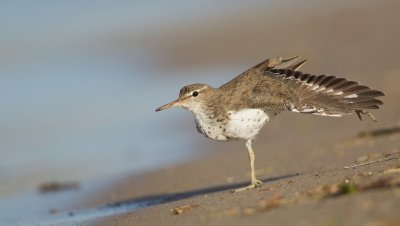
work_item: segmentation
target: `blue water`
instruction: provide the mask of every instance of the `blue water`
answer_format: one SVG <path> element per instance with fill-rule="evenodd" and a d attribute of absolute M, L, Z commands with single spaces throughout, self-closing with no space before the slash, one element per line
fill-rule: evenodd
<path fill-rule="evenodd" d="M 139 172 L 195 156 L 191 137 L 195 132 L 191 115 L 187 112 L 176 110 L 154 113 L 155 108 L 176 98 L 180 87 L 184 84 L 194 82 L 193 78 L 200 77 L 196 72 L 183 72 L 188 78 L 165 73 L 165 78 L 152 74 L 151 70 L 143 69 L 132 60 L 129 64 L 115 57 L 93 55 L 67 56 L 42 60 L 9 72 L 0 78 L 1 130 L 0 154 L 7 157 L 0 158 L 0 179 L 5 182 L 2 186 L 2 192 L 13 191 L 22 187 L 32 187 L 43 181 L 54 180 L 81 180 L 88 177 L 103 177 L 124 172 Z M 201 72 L 201 78 L 211 82 L 215 81 L 208 72 Z M 181 124 L 190 124 L 192 132 L 188 133 Z M 192 150 L 186 150 L 192 146 Z"/>
<path fill-rule="evenodd" d="M 160 76 L 158 70 L 154 71 L 144 68 L 134 60 L 128 63 L 116 56 L 94 55 L 66 55 L 58 57 L 42 59 L 20 68 L 8 71 L 5 76 L 0 77 L 0 101 L 1 105 L 0 132 L 0 179 L 2 183 L 0 189 L 0 220 L 8 224 L 23 225 L 33 220 L 39 222 L 50 217 L 47 212 L 48 206 L 54 206 L 54 201 L 61 202 L 66 206 L 72 205 L 74 198 L 67 193 L 63 196 L 54 198 L 38 195 L 36 191 L 39 183 L 51 181 L 79 181 L 84 182 L 97 180 L 104 181 L 126 174 L 138 173 L 194 158 L 207 152 L 196 149 L 199 143 L 207 140 L 196 132 L 191 114 L 181 109 L 173 109 L 163 112 L 155 113 L 155 108 L 176 98 L 181 86 L 198 81 L 192 78 L 198 78 L 214 85 L 221 85 L 236 69 L 216 68 L 207 70 L 173 71 Z M 27 213 L 21 219 L 20 212 Z M 54 220 L 60 222 L 65 218 Z M 83 216 L 90 217 L 91 213 Z M 71 220 L 67 215 L 65 219 Z"/>
<path fill-rule="evenodd" d="M 89 181 L 105 181 L 127 174 L 136 174 L 195 158 L 207 152 L 198 148 L 202 142 L 210 142 L 196 132 L 191 114 L 181 109 L 173 109 L 160 113 L 153 112 L 156 108 L 176 98 L 181 87 L 196 82 L 204 82 L 218 87 L 249 65 L 225 65 L 216 63 L 214 68 L 173 66 L 167 64 L 172 60 L 163 52 L 166 47 L 159 36 L 164 32 L 181 31 L 195 23 L 212 23 L 227 14 L 231 15 L 251 9 L 247 2 L 231 1 L 217 5 L 214 1 L 190 2 L 169 1 L 156 3 L 86 1 L 81 3 L 45 1 L 22 2 L 14 1 L 0 3 L 0 213 L 0 224 L 23 225 L 39 222 L 49 217 L 48 208 L 56 207 L 62 209 L 82 198 L 64 192 L 55 197 L 49 195 L 43 196 L 36 190 L 41 183 L 52 181 L 80 182 L 83 187 Z M 134 202 L 130 210 L 137 208 Z M 136 205 L 147 205 L 147 201 Z M 149 202 L 163 202 L 157 199 Z M 87 195 L 94 191 L 90 188 Z"/>
<path fill-rule="evenodd" d="M 242 3 L 221 5 L 216 7 L 212 1 L 197 3 L 170 2 L 166 3 L 112 2 L 56 3 L 52 1 L 26 2 L 22 4 L 16 1 L 0 4 L 0 92 L 0 196 L 35 189 L 41 182 L 75 180 L 80 181 L 90 178 L 103 178 L 127 172 L 138 173 L 197 156 L 193 143 L 195 132 L 191 115 L 187 112 L 175 110 L 155 113 L 155 108 L 176 98 L 179 90 L 185 84 L 202 81 L 219 86 L 241 67 L 226 70 L 227 66 L 223 65 L 219 68 L 197 68 L 181 70 L 163 67 L 162 62 L 169 59 L 159 58 L 157 52 L 162 50 L 162 42 L 155 46 L 136 44 L 135 37 L 143 40 L 143 35 L 157 33 L 159 29 L 167 30 L 197 21 L 209 16 L 217 18 L 220 13 L 241 9 Z M 132 39 L 125 43 L 118 42 L 125 37 Z"/>

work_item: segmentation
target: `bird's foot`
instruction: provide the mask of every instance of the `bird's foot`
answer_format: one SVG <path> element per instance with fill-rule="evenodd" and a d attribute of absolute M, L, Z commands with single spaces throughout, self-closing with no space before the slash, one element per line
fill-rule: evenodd
<path fill-rule="evenodd" d="M 364 114 L 368 116 L 372 121 L 377 122 L 378 122 L 374 115 L 371 113 L 365 110 L 355 110 L 355 111 L 357 114 L 358 118 L 362 121 L 362 114 Z"/>
<path fill-rule="evenodd" d="M 240 192 L 252 189 L 259 187 L 261 187 L 263 183 L 263 182 L 259 180 L 254 180 L 250 185 L 237 189 L 231 191 L 232 193 L 236 192 Z"/>

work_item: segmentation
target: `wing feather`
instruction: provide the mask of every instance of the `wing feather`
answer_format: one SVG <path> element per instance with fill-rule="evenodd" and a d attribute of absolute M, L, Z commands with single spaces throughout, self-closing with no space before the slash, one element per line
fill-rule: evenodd
<path fill-rule="evenodd" d="M 356 82 L 330 75 L 313 75 L 289 69 L 280 69 L 274 68 L 265 71 L 266 75 L 277 80 L 283 81 L 286 85 L 287 89 L 291 89 L 296 98 L 292 98 L 292 102 L 286 104 L 289 110 L 296 112 L 330 116 L 340 116 L 350 114 L 354 111 L 363 112 L 368 109 L 377 109 L 384 103 L 380 100 L 376 99 L 377 97 L 384 96 L 383 92 L 369 88 Z"/>

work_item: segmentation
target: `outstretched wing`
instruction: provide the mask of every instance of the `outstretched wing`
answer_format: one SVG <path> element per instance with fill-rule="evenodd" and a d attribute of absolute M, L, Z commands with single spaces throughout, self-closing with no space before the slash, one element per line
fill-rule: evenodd
<path fill-rule="evenodd" d="M 371 109 L 377 109 L 384 103 L 376 98 L 384 95 L 384 93 L 359 84 L 359 83 L 342 78 L 337 78 L 336 76 L 320 75 L 313 75 L 290 69 L 284 68 L 273 68 L 265 70 L 267 76 L 277 81 L 285 84 L 286 89 L 289 89 L 294 97 L 290 98 L 290 101 L 285 103 L 288 110 L 295 112 L 329 116 L 335 116 L 339 117 L 343 115 L 350 114 L 354 111 L 358 114 L 361 120 L 360 113 L 369 114 L 366 110 Z"/>

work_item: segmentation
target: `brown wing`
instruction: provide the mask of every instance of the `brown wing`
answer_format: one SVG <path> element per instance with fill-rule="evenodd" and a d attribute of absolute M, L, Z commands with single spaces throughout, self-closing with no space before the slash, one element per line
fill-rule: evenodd
<path fill-rule="evenodd" d="M 295 55 L 295 57 L 284 59 L 281 57 L 269 58 L 263 61 L 248 69 L 230 81 L 226 83 L 219 88 L 224 89 L 231 89 L 237 86 L 241 83 L 248 83 L 248 80 L 252 78 L 257 74 L 262 75 L 260 74 L 264 74 L 264 70 L 265 71 L 275 68 L 273 69 L 280 69 L 285 68 L 295 70 L 297 70 L 304 65 L 307 60 L 305 60 L 299 61 L 299 57 Z"/>
<path fill-rule="evenodd" d="M 360 113 L 369 114 L 366 110 L 371 109 L 378 109 L 383 102 L 375 98 L 377 97 L 384 96 L 384 93 L 359 84 L 359 83 L 342 78 L 338 78 L 334 76 L 322 75 L 313 75 L 289 69 L 279 69 L 273 68 L 265 71 L 266 75 L 278 82 L 282 82 L 286 85 L 286 89 L 289 89 L 295 97 L 286 103 L 286 108 L 294 112 L 309 113 L 318 115 L 333 116 L 339 116 L 350 114 L 354 111 L 360 116 Z"/>
<path fill-rule="evenodd" d="M 282 81 L 278 81 L 269 76 L 265 76 L 265 71 L 273 69 L 284 69 L 282 68 L 297 70 L 305 64 L 306 60 L 299 61 L 299 56 L 285 59 L 281 57 L 269 58 L 248 69 L 230 81 L 218 88 L 220 88 L 228 96 L 241 94 L 235 103 L 235 106 L 230 106 L 239 108 L 239 105 L 245 103 L 247 107 L 250 106 L 255 108 L 259 108 L 267 110 L 271 110 L 278 112 L 286 109 L 285 102 L 294 102 L 290 98 L 296 97 L 295 96 L 290 89 L 286 88 L 287 85 Z"/>

